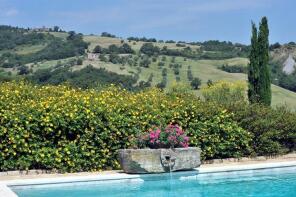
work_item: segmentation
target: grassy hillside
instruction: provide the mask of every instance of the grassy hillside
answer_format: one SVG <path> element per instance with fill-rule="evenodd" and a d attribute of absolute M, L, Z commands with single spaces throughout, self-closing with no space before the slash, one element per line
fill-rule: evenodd
<path fill-rule="evenodd" d="M 87 35 L 83 37 L 85 41 L 90 43 L 89 50 L 92 51 L 96 45 L 99 45 L 106 48 L 112 44 L 119 45 L 121 45 L 121 39 L 109 37 L 104 37 L 92 35 Z M 176 43 L 162 43 L 156 42 L 155 45 L 161 48 L 165 46 L 166 46 L 171 49 L 177 49 L 184 48 L 188 46 L 189 46 L 194 49 L 196 49 L 200 47 L 196 45 L 185 44 L 185 46 L 183 47 L 178 47 L 177 48 Z M 138 51 L 145 42 L 141 41 L 132 41 L 124 40 L 124 42 L 125 42 L 131 45 L 131 46 L 134 50 Z"/>
<path fill-rule="evenodd" d="M 217 68 L 222 64 L 247 66 L 248 62 L 248 58 L 233 58 L 225 60 L 197 60 L 187 59 L 185 62 L 183 57 L 176 57 L 175 62 L 182 64 L 182 68 L 180 70 L 180 74 L 181 82 L 189 83 L 187 76 L 187 69 L 190 65 L 194 77 L 199 77 L 202 81 L 202 83 L 204 86 L 209 79 L 213 81 L 224 80 L 232 81 L 241 80 L 246 81 L 246 75 L 241 73 L 231 73 L 225 72 Z M 292 108 L 296 108 L 296 93 L 285 89 L 278 86 L 272 85 L 272 105 L 274 106 L 284 104 L 289 106 Z M 158 68 L 157 64 L 160 60 L 160 56 L 157 61 L 152 63 L 149 68 L 145 68 L 141 67 L 140 80 L 147 81 L 151 73 L 153 76 L 152 85 L 155 85 L 160 82 L 162 78 L 161 73 L 161 69 Z M 111 44 L 121 45 L 120 39 L 114 38 L 103 37 L 95 36 L 85 36 L 84 40 L 91 43 L 89 49 L 91 50 L 98 44 L 102 46 L 107 47 Z M 94 65 L 98 67 L 102 67 L 114 72 L 123 73 L 129 73 L 129 71 L 137 72 L 135 68 L 127 65 L 123 67 L 121 65 L 113 64 L 107 64 L 103 62 L 97 61 L 85 61 L 84 64 L 90 64 Z M 176 81 L 175 76 L 173 72 L 169 67 L 171 57 L 167 56 L 165 66 L 168 70 L 168 86 Z M 157 43 L 161 46 L 168 46 L 168 48 L 176 48 L 176 43 Z M 138 50 L 144 42 L 138 41 L 135 45 L 131 44 L 131 45 L 134 50 Z M 200 95 L 199 90 L 196 94 Z M 195 45 L 192 47 L 200 47 Z M 122 70 L 119 68 L 125 68 Z"/>
<path fill-rule="evenodd" d="M 70 70 L 75 71 L 80 70 L 90 64 L 97 68 L 104 68 L 109 71 L 119 74 L 126 75 L 134 75 L 137 73 L 139 77 L 138 81 L 148 81 L 152 75 L 151 85 L 154 86 L 162 81 L 162 71 L 165 67 L 167 70 L 167 88 L 176 81 L 176 76 L 173 69 L 169 66 L 172 62 L 172 56 L 165 56 L 165 60 L 163 60 L 163 55 L 157 57 L 155 62 L 152 61 L 148 68 L 137 66 L 132 66 L 128 64 L 114 64 L 110 62 L 105 62 L 98 60 L 91 60 L 87 59 L 87 55 L 69 58 L 49 61 L 44 60 L 39 62 L 29 63 L 26 65 L 34 72 L 40 69 L 56 68 L 57 64 L 72 61 L 76 61 L 77 58 L 82 58 L 83 62 L 82 65 L 73 64 Z M 246 81 L 246 75 L 241 73 L 230 73 L 222 71 L 218 67 L 224 64 L 230 65 L 236 65 L 247 66 L 248 62 L 248 58 L 233 58 L 221 60 L 205 60 L 191 59 L 177 56 L 173 62 L 182 65 L 178 76 L 180 78 L 180 82 L 189 84 L 190 82 L 187 75 L 188 67 L 191 67 L 193 77 L 199 77 L 202 81 L 202 85 L 205 85 L 208 80 L 216 81 L 221 80 L 233 81 L 240 80 Z M 123 42 L 129 44 L 136 53 L 132 55 L 132 58 L 139 56 L 139 50 L 145 42 L 139 41 L 132 41 L 122 40 L 118 38 L 103 37 L 91 35 L 83 36 L 83 40 L 89 43 L 88 51 L 93 51 L 94 47 L 98 45 L 104 48 L 108 48 L 112 44 L 120 46 Z M 292 108 L 296 108 L 296 93 L 290 91 L 274 85 L 272 87 L 273 94 L 272 105 L 286 104 Z M 39 43 L 35 45 L 24 45 L 18 46 L 11 50 L 19 54 L 27 54 L 39 52 L 46 47 L 46 43 Z M 186 46 L 176 46 L 176 43 L 152 43 L 161 48 L 165 46 L 170 49 L 181 49 L 189 46 L 193 50 L 197 50 L 201 47 L 197 45 L 184 44 Z M 17 75 L 18 69 L 9 68 L 1 68 L 1 75 L 5 75 L 9 70 L 13 75 Z M 51 32 L 50 34 L 63 40 L 66 40 L 68 33 Z M 159 62 L 165 62 L 164 66 L 160 67 L 158 65 Z M 197 89 L 196 94 L 200 96 L 200 92 Z"/>

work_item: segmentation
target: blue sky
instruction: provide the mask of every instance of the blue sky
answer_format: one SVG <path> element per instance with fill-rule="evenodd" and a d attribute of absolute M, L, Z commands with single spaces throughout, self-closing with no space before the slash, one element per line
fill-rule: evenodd
<path fill-rule="evenodd" d="M 296 15 L 296 0 L 0 0 L 0 24 L 27 27 L 36 27 L 57 25 L 68 31 L 71 30 L 87 34 L 100 34 L 103 30 L 122 37 L 135 36 L 142 36 L 151 37 L 168 40 L 169 39 L 187 41 L 202 41 L 212 39 L 224 40 L 243 43 L 249 43 L 250 35 L 251 20 L 258 22 L 262 16 L 267 16 L 269 20 L 270 32 L 270 43 L 279 42 L 283 43 L 291 41 L 296 41 L 296 27 L 295 23 Z"/>

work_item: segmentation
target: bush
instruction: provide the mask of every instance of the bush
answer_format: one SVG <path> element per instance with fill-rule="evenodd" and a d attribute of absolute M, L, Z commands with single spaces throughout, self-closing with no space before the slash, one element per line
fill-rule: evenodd
<path fill-rule="evenodd" d="M 233 122 L 234 114 L 229 114 L 226 110 L 222 111 L 218 110 L 216 113 L 212 110 L 215 105 L 210 107 L 208 113 L 206 109 L 204 109 L 200 115 L 202 121 L 198 121 L 190 123 L 188 131 L 191 141 L 191 145 L 200 146 L 202 150 L 201 156 L 208 159 L 217 158 L 242 157 L 244 155 L 249 155 L 252 151 L 249 145 L 252 135 L 248 132 L 240 127 L 237 123 Z M 210 106 L 206 105 L 205 108 Z M 240 148 L 245 147 L 242 149 Z"/>
<path fill-rule="evenodd" d="M 157 55 L 161 52 L 160 51 L 159 47 L 155 46 L 151 43 L 144 43 L 140 49 L 140 52 L 150 56 Z"/>
<path fill-rule="evenodd" d="M 107 58 L 104 54 L 100 54 L 99 56 L 99 60 L 105 62 L 109 61 L 108 60 Z"/>
<path fill-rule="evenodd" d="M 196 77 L 194 78 L 193 78 L 190 84 L 193 88 L 194 89 L 196 90 L 200 88 L 199 87 L 201 84 L 201 79 L 200 79 Z"/>
<path fill-rule="evenodd" d="M 179 68 L 174 68 L 173 71 L 174 69 L 174 74 L 177 75 L 181 74 L 180 73 L 180 72 Z"/>
<path fill-rule="evenodd" d="M 29 70 L 28 66 L 21 65 L 23 66 L 18 67 L 18 74 L 20 75 L 24 75 L 29 74 Z"/>
<path fill-rule="evenodd" d="M 234 83 L 223 81 L 219 81 L 207 87 L 202 88 L 202 94 L 206 101 L 210 102 L 214 102 L 220 105 L 228 107 L 228 106 L 232 106 L 238 103 L 245 102 L 246 102 L 246 85 L 244 82 L 240 81 Z"/>
<path fill-rule="evenodd" d="M 142 61 L 140 61 L 139 65 L 142 67 L 149 68 L 149 66 L 151 63 L 151 61 L 147 58 L 143 59 Z"/>
<path fill-rule="evenodd" d="M 193 79 L 193 75 L 191 70 L 191 66 L 188 66 L 187 75 L 188 81 L 192 81 Z"/>
<path fill-rule="evenodd" d="M 78 58 L 76 63 L 78 64 L 76 65 L 82 65 L 83 63 L 83 59 L 82 58 Z"/>
<path fill-rule="evenodd" d="M 156 87 L 160 89 L 164 89 L 166 87 L 167 79 L 165 78 L 163 78 L 161 82 L 157 84 L 156 83 Z"/>
<path fill-rule="evenodd" d="M 109 56 L 109 61 L 114 64 L 116 64 L 121 63 L 121 59 L 119 55 L 115 53 L 111 53 Z"/>
<path fill-rule="evenodd" d="M 236 65 L 232 65 L 222 64 L 224 65 L 217 67 L 220 69 L 226 72 L 233 73 L 247 73 L 248 68 L 246 67 L 248 66 Z"/>
<path fill-rule="evenodd" d="M 95 46 L 95 48 L 93 50 L 94 53 L 102 53 L 102 47 L 99 45 Z"/>
<path fill-rule="evenodd" d="M 246 88 L 244 83 L 240 82 L 233 83 L 227 82 L 218 82 L 202 90 L 202 93 L 206 100 L 206 101 L 215 103 L 225 107 L 234 114 L 234 118 L 242 128 L 251 133 L 252 137 L 251 145 L 255 155 L 271 155 L 287 153 L 296 150 L 296 127 L 295 123 L 296 119 L 296 113 L 290 111 L 285 107 L 278 107 L 274 109 L 269 107 L 258 105 L 249 105 L 246 101 Z"/>
<path fill-rule="evenodd" d="M 43 85 L 46 84 L 57 85 L 61 84 L 66 83 L 71 86 L 80 88 L 84 89 L 91 88 L 95 88 L 99 86 L 105 86 L 108 84 L 115 84 L 130 90 L 135 90 L 139 87 L 136 86 L 137 79 L 131 75 L 120 75 L 116 73 L 108 71 L 103 68 L 95 68 L 89 65 L 80 70 L 72 71 L 68 68 L 58 68 L 54 70 L 48 69 L 40 69 L 38 70 L 27 78 L 34 83 Z"/>
<path fill-rule="evenodd" d="M 155 125 L 166 125 L 171 123 L 180 125 L 184 130 L 188 131 L 191 146 L 201 146 L 203 159 L 241 156 L 249 154 L 250 135 L 233 120 L 234 116 L 216 105 L 210 105 L 201 101 L 193 95 L 175 92 L 167 94 L 157 89 L 152 89 L 137 93 L 133 93 L 113 87 L 101 91 L 73 89 L 65 86 L 35 86 L 24 83 L 8 83 L 1 83 L 0 90 L 0 170 L 53 169 L 65 172 L 92 171 L 111 168 L 118 169 L 117 149 L 132 147 L 135 137 Z"/>
<path fill-rule="evenodd" d="M 240 105 L 235 107 L 237 108 L 232 107 L 232 110 L 235 111 L 235 119 L 239 122 L 240 126 L 247 130 L 251 132 L 253 136 L 252 145 L 254 152 L 258 155 L 270 155 L 281 154 L 289 152 L 296 150 L 296 116 L 295 112 L 291 112 L 285 107 L 278 107 L 274 109 L 265 106 L 257 105 Z"/>
<path fill-rule="evenodd" d="M 163 68 L 162 71 L 162 76 L 165 77 L 167 76 L 167 68 Z"/>
<path fill-rule="evenodd" d="M 165 65 L 165 63 L 163 62 L 158 62 L 158 67 L 164 67 Z"/>
<path fill-rule="evenodd" d="M 115 38 L 116 36 L 111 34 L 107 32 L 102 32 L 101 35 L 101 37 L 108 37 Z"/>
<path fill-rule="evenodd" d="M 179 47 L 186 47 L 186 45 L 181 43 L 177 43 L 176 46 Z"/>

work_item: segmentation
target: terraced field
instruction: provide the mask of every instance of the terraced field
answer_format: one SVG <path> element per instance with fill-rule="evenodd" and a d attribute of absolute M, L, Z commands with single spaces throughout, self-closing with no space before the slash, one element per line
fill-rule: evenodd
<path fill-rule="evenodd" d="M 223 60 L 196 60 L 180 57 L 176 57 L 174 62 L 182 65 L 179 76 L 182 83 L 189 83 L 187 75 L 188 66 L 190 65 L 193 76 L 202 79 L 202 85 L 205 85 L 208 80 L 216 81 L 223 80 L 233 81 L 240 80 L 246 81 L 246 75 L 241 73 L 228 73 L 217 68 L 223 64 L 234 65 L 240 65 L 247 66 L 249 60 L 245 58 L 234 58 Z M 151 83 L 153 86 L 161 82 L 162 78 L 162 69 L 167 68 L 167 87 L 168 87 L 177 80 L 173 70 L 169 65 L 172 61 L 172 57 L 166 55 L 165 65 L 160 68 L 157 63 L 161 61 L 162 57 L 160 55 L 156 61 L 151 63 L 148 68 L 131 66 L 127 64 L 123 65 L 119 64 L 113 64 L 109 62 L 104 62 L 97 60 L 88 60 L 86 55 L 82 65 L 77 65 L 73 66 L 72 70 L 78 70 L 90 64 L 98 68 L 104 68 L 115 73 L 129 75 L 139 73 L 139 81 L 147 81 L 150 76 L 153 75 L 152 81 Z M 296 108 L 296 93 L 287 90 L 274 85 L 272 87 L 273 94 L 272 105 L 278 105 L 285 104 L 292 108 Z M 88 51 L 92 51 L 96 45 L 99 45 L 107 48 L 110 44 L 120 45 L 122 44 L 122 40 L 118 38 L 101 37 L 99 36 L 90 35 L 84 36 L 84 40 L 90 43 Z M 32 67 L 32 64 L 27 64 L 35 71 L 39 69 L 52 67 L 56 65 L 58 61 L 65 62 L 73 58 L 69 58 L 65 59 L 39 62 Z M 17 52 L 23 54 L 40 50 L 45 46 L 39 45 L 37 46 L 24 46 L 18 47 Z M 138 54 L 140 47 L 146 42 L 139 41 L 137 42 L 124 40 L 125 43 L 128 43 Z M 171 49 L 180 48 L 183 47 L 177 47 L 175 43 L 153 43 L 160 47 L 166 46 Z M 55 32 L 54 35 L 61 38 L 66 39 L 67 33 L 59 33 Z M 199 46 L 186 44 L 193 49 L 198 49 Z M 194 91 L 199 95 L 200 95 L 200 91 Z M 15 70 L 9 70 L 14 74 Z"/>

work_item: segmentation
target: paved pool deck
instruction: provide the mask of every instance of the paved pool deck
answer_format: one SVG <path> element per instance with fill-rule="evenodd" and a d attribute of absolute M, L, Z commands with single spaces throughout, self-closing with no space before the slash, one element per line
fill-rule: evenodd
<path fill-rule="evenodd" d="M 124 180 L 140 180 L 144 177 L 158 176 L 156 175 L 149 175 L 127 174 L 120 170 L 116 171 L 89 172 L 73 173 L 57 174 L 59 173 L 44 173 L 44 171 L 38 170 L 32 170 L 30 171 L 22 172 L 18 171 L 0 172 L 0 196 L 11 197 L 18 197 L 15 193 L 10 190 L 9 186 L 19 186 L 30 185 L 43 184 L 58 183 L 81 182 L 91 181 Z M 286 155 L 274 157 L 264 157 L 248 158 L 234 159 L 234 158 L 219 160 L 213 160 L 207 161 L 198 168 L 195 169 L 195 172 L 199 174 L 240 171 L 273 168 L 292 167 L 296 167 L 296 153 Z"/>
<path fill-rule="evenodd" d="M 291 163 L 296 162 L 296 153 L 289 154 L 275 157 L 266 157 L 246 158 L 234 159 L 236 158 L 224 159 L 218 159 L 205 161 L 201 166 L 196 169 L 203 171 L 209 169 L 222 169 L 227 168 L 234 169 L 239 168 L 243 166 L 257 166 L 255 165 L 262 166 L 272 164 L 278 164 Z M 3 182 L 17 180 L 36 179 L 45 178 L 72 177 L 95 176 L 104 175 L 125 174 L 120 170 L 105 171 L 97 172 L 90 172 L 68 173 L 61 174 L 59 173 L 47 173 L 41 170 L 31 170 L 29 171 L 24 171 L 22 172 L 18 171 L 0 172 L 0 185 L 2 181 Z"/>

